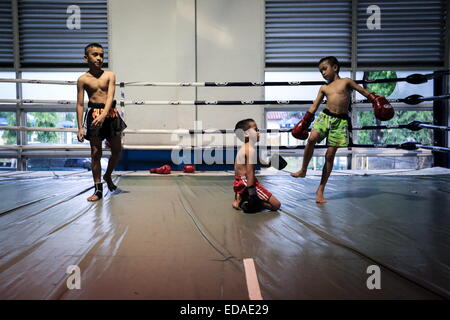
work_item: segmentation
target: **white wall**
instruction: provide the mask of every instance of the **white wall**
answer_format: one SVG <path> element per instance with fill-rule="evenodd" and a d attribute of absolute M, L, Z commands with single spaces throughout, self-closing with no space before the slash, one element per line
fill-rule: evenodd
<path fill-rule="evenodd" d="M 264 0 L 258 0 L 110 0 L 109 4 L 110 42 L 110 69 L 116 73 L 117 81 L 156 81 L 179 82 L 206 81 L 264 81 Z M 194 128 L 194 120 L 201 120 L 203 128 L 232 129 L 238 120 L 249 117 L 253 118 L 263 125 L 263 106 L 126 106 L 126 121 L 130 129 L 161 129 Z M 126 87 L 125 92 L 125 100 L 263 100 L 263 88 L 198 88 Z M 174 143 L 168 135 L 126 135 L 125 144 L 169 145 Z M 120 97 L 117 89 L 116 98 Z"/>

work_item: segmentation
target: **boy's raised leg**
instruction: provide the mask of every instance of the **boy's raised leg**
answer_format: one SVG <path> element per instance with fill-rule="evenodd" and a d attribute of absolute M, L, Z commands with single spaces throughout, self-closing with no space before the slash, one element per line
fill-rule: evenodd
<path fill-rule="evenodd" d="M 325 156 L 325 163 L 323 168 L 321 181 L 319 186 L 316 192 L 316 202 L 319 203 L 323 203 L 327 202 L 324 198 L 324 192 L 325 186 L 331 173 L 333 167 L 335 155 L 337 150 L 337 147 L 328 147 Z"/>
<path fill-rule="evenodd" d="M 300 177 L 302 178 L 306 176 L 307 168 L 312 157 L 313 156 L 314 148 L 319 136 L 317 131 L 313 130 L 311 133 L 306 146 L 304 150 L 304 154 L 303 159 L 302 166 L 300 170 L 291 174 L 291 176 L 296 177 L 296 178 Z"/>

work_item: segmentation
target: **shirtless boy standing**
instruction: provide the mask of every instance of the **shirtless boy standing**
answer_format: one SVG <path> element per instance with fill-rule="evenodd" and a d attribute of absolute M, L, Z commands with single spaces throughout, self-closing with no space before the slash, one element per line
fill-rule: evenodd
<path fill-rule="evenodd" d="M 107 139 L 111 149 L 111 154 L 106 171 L 103 177 L 110 191 L 114 191 L 117 187 L 112 180 L 111 175 L 120 157 L 121 149 L 121 133 L 126 127 L 116 108 L 116 101 L 114 100 L 116 78 L 114 72 L 102 70 L 102 66 L 104 57 L 104 51 L 101 45 L 97 43 L 91 43 L 85 47 L 85 59 L 88 64 L 89 70 L 78 79 L 77 84 L 77 105 L 76 110 L 77 114 L 78 128 L 77 138 L 81 143 L 85 139 L 90 140 L 92 164 L 92 173 L 95 187 L 94 194 L 86 199 L 89 201 L 97 201 L 101 199 L 103 195 L 103 189 L 101 179 L 102 140 Z M 83 122 L 84 100 L 84 90 L 89 96 L 88 109 Z M 84 126 L 87 128 L 85 133 Z"/>

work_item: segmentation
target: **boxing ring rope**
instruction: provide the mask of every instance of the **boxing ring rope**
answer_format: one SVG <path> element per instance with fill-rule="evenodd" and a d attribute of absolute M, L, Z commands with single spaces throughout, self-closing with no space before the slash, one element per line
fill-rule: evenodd
<path fill-rule="evenodd" d="M 169 134 L 184 135 L 207 134 L 233 134 L 236 132 L 232 129 L 213 129 L 209 130 L 175 129 L 172 130 L 168 129 L 125 129 L 124 134 Z M 415 120 L 408 124 L 396 125 L 365 126 L 355 126 L 351 128 L 354 130 L 369 130 L 392 129 L 408 129 L 412 131 L 418 131 L 425 128 L 446 131 L 450 131 L 450 127 L 432 125 L 428 122 L 423 122 Z M 39 127 L 11 126 L 0 126 L 0 130 L 10 130 L 29 131 L 34 132 L 34 131 L 57 132 L 72 132 L 76 133 L 79 129 L 74 128 Z M 260 129 L 259 131 L 263 133 L 288 133 L 292 131 L 292 129 Z"/>
<path fill-rule="evenodd" d="M 399 149 L 409 151 L 414 151 L 420 149 L 420 148 L 437 152 L 450 153 L 450 148 L 426 145 L 421 144 L 417 142 L 406 142 L 399 144 L 354 144 L 344 147 L 338 147 L 338 149 L 346 149 L 349 147 L 353 148 L 376 149 L 382 148 L 391 149 Z M 190 150 L 216 150 L 232 149 L 237 150 L 239 146 L 226 146 L 222 145 L 202 146 L 187 145 L 183 146 L 178 145 L 160 146 L 147 146 L 125 145 L 124 144 L 123 149 L 150 150 L 181 150 L 185 151 Z M 90 149 L 90 145 L 78 145 L 73 145 L 0 145 L 0 149 L 13 150 L 62 150 L 75 149 L 86 150 Z M 305 149 L 306 145 L 288 146 L 273 146 L 258 146 L 259 149 L 270 151 L 292 151 Z M 329 147 L 326 145 L 315 145 L 315 149 L 325 149 Z"/>
<path fill-rule="evenodd" d="M 312 104 L 313 100 L 212 100 L 208 101 L 204 100 L 187 100 L 173 101 L 165 100 L 157 101 L 153 100 L 149 101 L 133 101 L 122 101 L 126 105 L 297 105 Z M 76 101 L 70 100 L 56 100 L 22 99 L 0 99 L 0 103 L 29 104 L 54 104 L 59 105 L 76 104 Z M 402 99 L 386 99 L 391 103 L 404 103 L 412 105 L 416 105 L 425 101 L 432 101 L 450 98 L 450 94 L 438 96 L 423 97 L 419 95 L 411 95 Z M 365 104 L 370 102 L 365 99 L 361 100 L 356 100 L 352 101 L 352 104 Z M 327 101 L 323 101 L 322 104 L 326 104 Z"/>
<path fill-rule="evenodd" d="M 300 81 L 278 82 L 244 82 L 241 81 L 237 82 L 120 82 L 116 83 L 116 86 L 152 86 L 175 87 L 234 87 L 257 86 L 313 86 L 325 84 L 327 83 L 324 81 Z M 379 79 L 369 80 L 358 80 L 354 81 L 359 84 L 389 83 L 396 82 L 407 82 L 411 84 L 419 84 L 424 83 L 431 79 L 450 74 L 450 70 L 441 70 L 428 74 L 412 74 L 402 78 Z M 52 80 L 15 79 L 9 79 L 1 78 L 0 83 L 19 83 L 42 84 L 72 85 L 76 85 L 76 81 Z"/>

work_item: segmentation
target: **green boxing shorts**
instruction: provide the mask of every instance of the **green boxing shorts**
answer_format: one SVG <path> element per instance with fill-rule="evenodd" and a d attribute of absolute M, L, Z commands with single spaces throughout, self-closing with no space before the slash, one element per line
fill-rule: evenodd
<path fill-rule="evenodd" d="M 327 109 L 324 109 L 319 115 L 315 121 L 312 129 L 319 133 L 319 138 L 317 142 L 319 143 L 325 138 L 327 138 L 327 146 L 342 147 L 348 146 L 349 142 L 349 131 L 348 129 L 350 120 L 348 114 L 336 114 L 331 112 Z"/>

